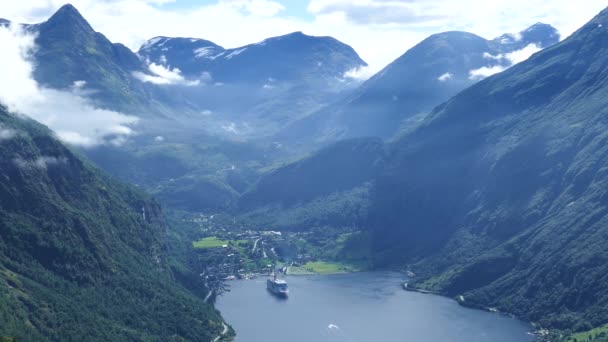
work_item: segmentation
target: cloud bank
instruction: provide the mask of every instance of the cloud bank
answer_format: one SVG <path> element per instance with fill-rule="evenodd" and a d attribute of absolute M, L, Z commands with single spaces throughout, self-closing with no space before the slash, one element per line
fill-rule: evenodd
<path fill-rule="evenodd" d="M 6 128 L 1 125 L 0 126 L 0 141 L 12 139 L 15 135 L 16 137 L 16 131 L 8 128 Z"/>
<path fill-rule="evenodd" d="M 74 84 L 70 90 L 55 90 L 40 86 L 33 78 L 34 65 L 32 59 L 32 54 L 35 50 L 35 37 L 22 31 L 16 26 L 0 27 L 0 45 L 2 49 L 0 56 L 0 102 L 8 107 L 10 111 L 26 115 L 46 125 L 55 132 L 60 139 L 67 143 L 84 147 L 91 147 L 103 144 L 119 144 L 125 141 L 128 136 L 134 133 L 130 126 L 137 122 L 137 118 L 113 111 L 97 108 L 82 94 L 82 88 L 86 86 L 86 82 L 79 80 L 74 80 Z"/>
<path fill-rule="evenodd" d="M 446 72 L 438 77 L 437 80 L 441 82 L 445 82 L 450 80 L 452 79 L 454 75 L 452 73 L 448 72 Z"/>
<path fill-rule="evenodd" d="M 45 170 L 49 167 L 53 166 L 67 163 L 67 159 L 64 157 L 58 158 L 50 156 L 40 156 L 35 159 L 31 160 L 26 160 L 19 156 L 13 160 L 14 164 L 18 167 L 22 169 L 40 169 Z"/>
<path fill-rule="evenodd" d="M 372 76 L 378 71 L 368 66 L 362 66 L 364 67 L 359 67 L 352 69 L 348 71 L 344 74 L 344 78 L 348 78 L 353 79 L 360 81 L 364 81 L 372 77 Z"/>
<path fill-rule="evenodd" d="M 534 54 L 542 50 L 540 47 L 532 43 L 520 50 L 505 54 L 493 55 L 485 53 L 483 58 L 501 63 L 500 65 L 488 66 L 469 71 L 469 78 L 473 80 L 477 80 L 485 78 L 501 72 L 517 64 L 526 60 Z"/>
<path fill-rule="evenodd" d="M 133 73 L 133 76 L 141 81 L 158 85 L 175 85 L 196 86 L 200 84 L 200 80 L 187 80 L 182 74 L 180 69 L 174 68 L 166 67 L 162 65 L 154 63 L 148 63 L 148 69 L 151 74 L 147 74 L 137 71 Z"/>

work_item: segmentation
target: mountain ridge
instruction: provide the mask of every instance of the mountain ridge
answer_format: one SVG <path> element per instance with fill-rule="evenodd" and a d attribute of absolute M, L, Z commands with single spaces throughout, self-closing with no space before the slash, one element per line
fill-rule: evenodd
<path fill-rule="evenodd" d="M 351 47 L 331 37 L 324 37 L 309 36 L 298 31 L 284 35 L 268 38 L 259 42 L 234 48 L 226 49 L 208 40 L 197 38 L 171 37 L 156 37 L 143 44 L 138 53 L 142 57 L 158 64 L 165 64 L 179 69 L 186 74 L 197 75 L 203 72 L 210 72 L 218 82 L 246 82 L 250 81 L 268 83 L 268 78 L 273 78 L 278 81 L 285 80 L 292 80 L 295 76 L 288 72 L 281 58 L 289 58 L 298 63 L 307 63 L 311 62 L 301 58 L 300 54 L 312 54 L 310 58 L 314 57 L 315 49 L 328 49 L 337 57 L 320 56 L 320 61 L 313 61 L 322 69 L 324 63 L 332 62 L 332 59 L 339 58 L 340 63 L 346 64 L 331 66 L 337 70 L 329 69 L 331 77 L 337 77 L 354 68 L 361 67 L 367 65 Z M 240 59 L 245 59 L 263 69 L 248 76 L 235 78 L 229 70 Z M 271 52 L 278 56 L 269 56 L 276 59 L 270 63 L 279 63 L 266 65 L 264 56 Z M 168 46 L 171 41 L 178 44 Z M 246 57 L 253 53 L 255 57 Z M 223 63 L 229 63 L 224 68 Z"/>
<path fill-rule="evenodd" d="M 499 41 L 504 35 L 493 40 L 487 40 L 475 34 L 461 31 L 451 31 L 434 34 L 413 47 L 364 83 L 350 95 L 337 103 L 294 123 L 278 135 L 277 139 L 285 140 L 294 144 L 305 144 L 306 137 L 311 136 L 318 142 L 333 141 L 343 138 L 366 136 L 374 136 L 389 139 L 402 132 L 413 128 L 432 108 L 478 81 L 473 76 L 472 72 L 484 67 L 489 68 L 495 67 L 503 69 L 509 67 L 511 62 L 505 57 L 506 53 L 522 49 L 531 44 L 536 44 L 541 48 L 546 47 L 558 42 L 560 36 L 555 29 L 549 25 L 534 24 L 528 30 L 532 29 L 531 34 L 519 33 L 519 41 L 501 45 Z"/>

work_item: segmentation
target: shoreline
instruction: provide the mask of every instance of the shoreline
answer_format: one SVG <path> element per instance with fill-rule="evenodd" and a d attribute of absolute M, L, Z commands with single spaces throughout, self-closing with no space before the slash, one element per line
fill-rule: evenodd
<path fill-rule="evenodd" d="M 405 291 L 438 296 L 453 300 L 460 306 L 474 310 L 478 310 L 490 313 L 498 314 L 510 318 L 515 319 L 528 325 L 535 330 L 528 331 L 528 335 L 534 336 L 536 341 L 540 341 L 540 339 L 550 334 L 550 331 L 541 327 L 537 327 L 536 323 L 524 320 L 513 314 L 507 312 L 503 312 L 494 307 L 488 307 L 477 304 L 469 304 L 462 295 L 455 297 L 451 297 L 442 293 L 423 289 L 409 286 L 409 282 L 403 282 L 402 286 Z"/>

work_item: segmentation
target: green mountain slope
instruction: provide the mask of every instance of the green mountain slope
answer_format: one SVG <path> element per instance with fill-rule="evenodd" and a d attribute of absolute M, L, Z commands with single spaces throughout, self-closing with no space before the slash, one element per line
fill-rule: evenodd
<path fill-rule="evenodd" d="M 47 129 L 31 121 L 11 115 L 0 107 L 0 336 L 14 336 L 20 341 L 117 341 L 121 340 L 154 341 L 182 340 L 199 341 L 212 340 L 222 329 L 221 317 L 210 305 L 203 303 L 204 289 L 195 283 L 188 284 L 188 289 L 176 280 L 190 277 L 185 266 L 179 274 L 174 271 L 181 261 L 172 259 L 168 249 L 168 233 L 159 205 L 148 196 L 110 179 L 76 156 L 53 138 Z"/>
<path fill-rule="evenodd" d="M 471 87 L 434 110 L 419 129 L 401 139 L 395 144 L 384 173 L 378 181 L 371 224 L 377 265 L 408 264 L 424 277 L 418 284 L 452 296 L 463 295 L 466 304 L 495 307 L 551 327 L 580 330 L 608 322 L 608 254 L 605 248 L 608 237 L 608 150 L 606 142 L 608 107 L 608 8 L 566 40 L 535 55 L 527 61 Z"/>
<path fill-rule="evenodd" d="M 341 226 L 352 226 L 354 222 L 359 222 L 367 213 L 371 183 L 379 171 L 380 162 L 384 156 L 385 146 L 379 138 L 360 138 L 338 142 L 297 161 L 279 167 L 263 174 L 258 182 L 244 193 L 239 202 L 240 210 L 247 213 L 247 217 L 252 224 L 257 223 L 261 226 L 279 229 L 309 229 L 313 227 L 326 225 Z"/>

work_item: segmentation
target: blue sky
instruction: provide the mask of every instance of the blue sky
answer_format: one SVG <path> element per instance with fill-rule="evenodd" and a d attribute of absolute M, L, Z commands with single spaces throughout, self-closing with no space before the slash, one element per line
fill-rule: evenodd
<path fill-rule="evenodd" d="M 303 20 L 313 21 L 314 17 L 307 11 L 308 3 L 307 1 L 301 1 L 293 0 L 291 1 L 281 0 L 277 2 L 282 4 L 285 8 L 285 9 L 281 14 L 286 16 L 299 18 Z M 169 10 L 184 10 L 193 9 L 201 6 L 212 5 L 218 2 L 215 0 L 178 0 L 171 2 L 157 5 L 159 8 Z"/>

